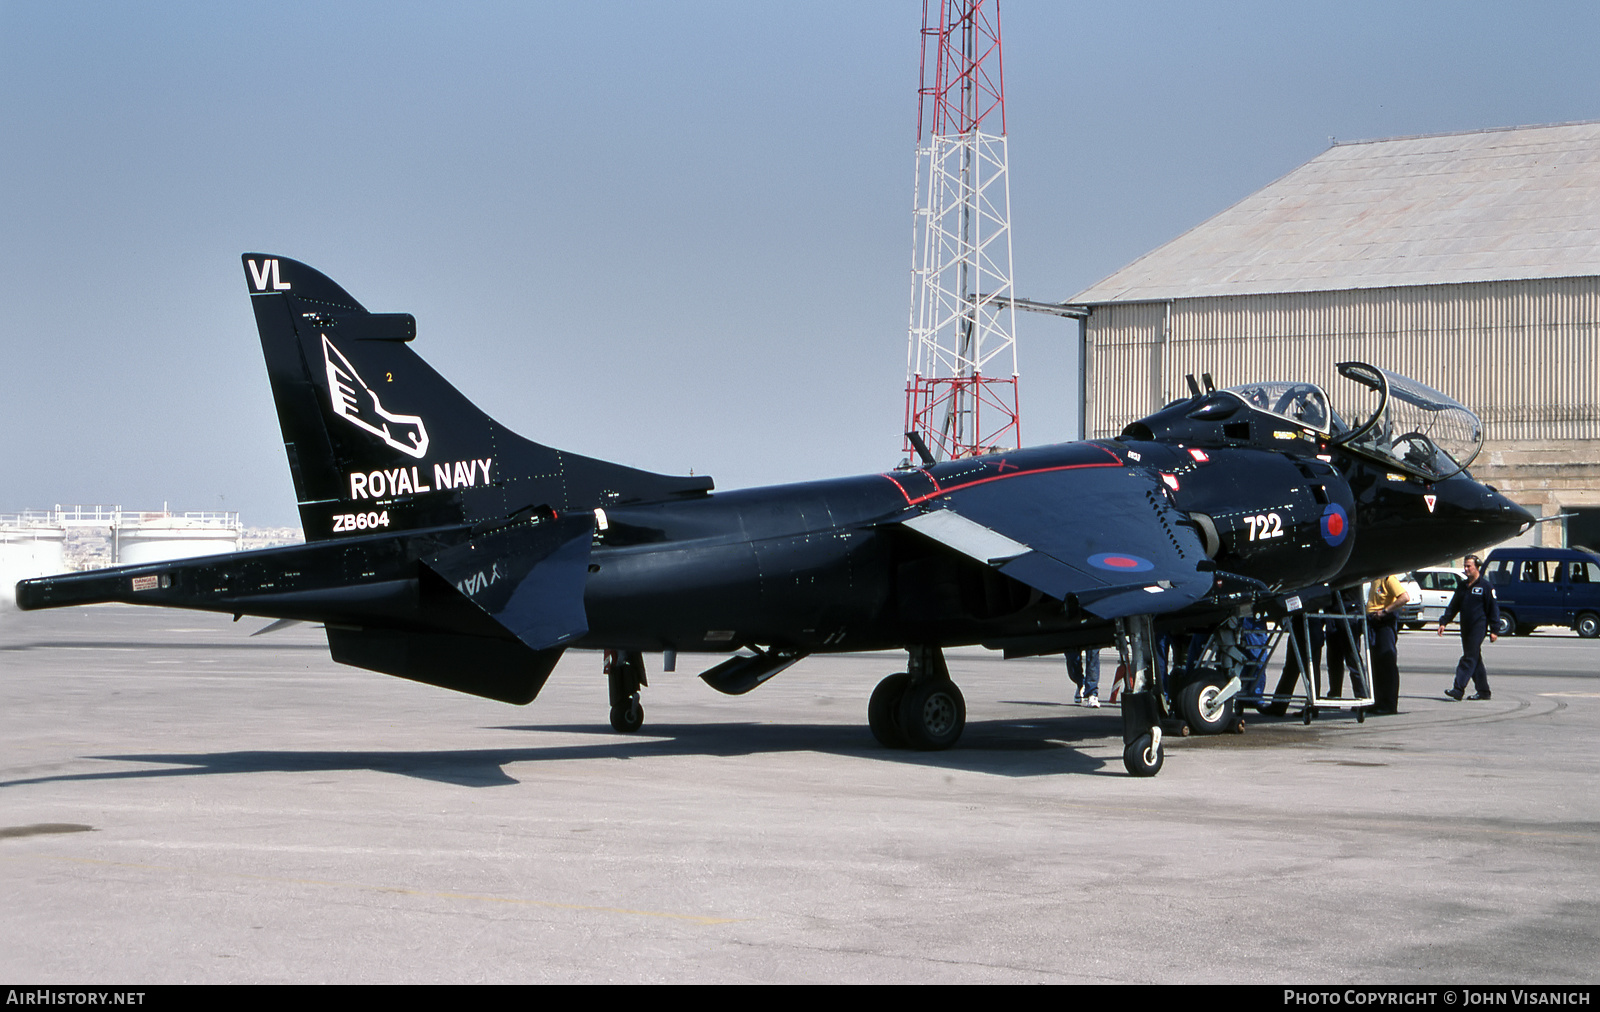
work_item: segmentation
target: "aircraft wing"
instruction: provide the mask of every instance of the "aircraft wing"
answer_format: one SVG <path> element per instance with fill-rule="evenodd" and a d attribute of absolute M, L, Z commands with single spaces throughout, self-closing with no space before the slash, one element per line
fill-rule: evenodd
<path fill-rule="evenodd" d="M 1093 467 L 1024 472 L 952 489 L 927 500 L 923 510 L 897 521 L 916 532 L 1062 601 L 1074 594 L 1085 610 L 1103 619 L 1175 611 L 1202 599 L 1213 587 L 1214 577 L 1199 535 L 1168 500 L 1157 476 L 1122 467 Z"/>

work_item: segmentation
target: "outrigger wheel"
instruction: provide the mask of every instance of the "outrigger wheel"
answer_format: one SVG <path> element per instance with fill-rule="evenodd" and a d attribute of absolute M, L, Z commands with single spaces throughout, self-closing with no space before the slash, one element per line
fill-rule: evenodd
<path fill-rule="evenodd" d="M 1158 774 L 1164 762 L 1164 751 L 1161 745 L 1161 729 L 1158 725 L 1125 746 L 1123 758 L 1125 767 L 1133 777 L 1149 777 Z"/>
<path fill-rule="evenodd" d="M 610 714 L 610 722 L 613 729 L 621 733 L 630 733 L 638 731 L 642 726 L 644 718 L 644 711 L 638 693 L 634 693 L 629 701 L 624 705 L 611 707 Z"/>
<path fill-rule="evenodd" d="M 1125 767 L 1131 776 L 1150 777 L 1160 772 L 1164 759 L 1159 707 L 1153 693 L 1147 690 L 1138 692 L 1125 692 L 1122 699 L 1124 749 L 1123 758 Z"/>
<path fill-rule="evenodd" d="M 610 701 L 610 724 L 619 733 L 631 733 L 640 730 L 644 720 L 644 709 L 640 701 L 639 689 L 647 684 L 642 652 L 606 650 L 604 654 L 604 669 L 607 676 Z"/>

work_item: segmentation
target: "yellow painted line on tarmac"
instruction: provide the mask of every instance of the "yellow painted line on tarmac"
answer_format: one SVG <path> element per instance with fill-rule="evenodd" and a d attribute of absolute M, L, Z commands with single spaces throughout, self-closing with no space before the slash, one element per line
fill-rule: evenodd
<path fill-rule="evenodd" d="M 278 877 L 150 864 L 48 855 L 8 855 L 0 858 L 4 861 L 21 861 L 36 859 L 66 863 L 192 874 L 210 874 L 242 879 L 293 885 L 318 886 L 439 899 L 464 900 L 583 912 L 605 913 L 673 920 L 705 925 L 736 923 L 747 918 L 728 918 L 595 905 L 575 904 L 500 896 L 427 890 L 361 883 Z"/>

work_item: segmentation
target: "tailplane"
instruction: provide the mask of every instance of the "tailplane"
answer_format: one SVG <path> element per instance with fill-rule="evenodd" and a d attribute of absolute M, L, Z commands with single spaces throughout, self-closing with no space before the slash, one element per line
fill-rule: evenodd
<path fill-rule="evenodd" d="M 559 513 L 625 503 L 704 495 L 713 487 L 710 478 L 665 476 L 561 451 L 518 436 L 482 412 L 410 349 L 417 323 L 410 314 L 371 314 L 331 279 L 304 264 L 278 256 L 245 253 L 243 263 L 307 539 L 496 520 L 541 505 Z"/>

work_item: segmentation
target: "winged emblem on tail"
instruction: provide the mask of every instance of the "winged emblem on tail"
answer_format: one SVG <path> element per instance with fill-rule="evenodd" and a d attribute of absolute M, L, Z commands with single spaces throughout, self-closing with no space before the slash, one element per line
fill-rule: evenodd
<path fill-rule="evenodd" d="M 375 391 L 362 379 L 348 359 L 333 344 L 325 334 L 322 339 L 331 404 L 334 413 L 360 428 L 380 438 L 391 447 L 420 460 L 426 455 L 429 441 L 425 425 L 419 416 L 393 413 L 385 409 Z"/>

